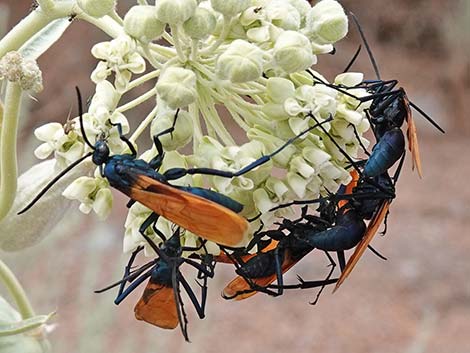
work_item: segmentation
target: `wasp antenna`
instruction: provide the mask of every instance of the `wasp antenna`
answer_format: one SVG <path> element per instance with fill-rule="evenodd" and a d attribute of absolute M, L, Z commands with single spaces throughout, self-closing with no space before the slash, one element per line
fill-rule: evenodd
<path fill-rule="evenodd" d="M 352 58 L 347 65 L 343 71 L 343 73 L 345 73 L 349 70 L 356 60 L 361 51 L 362 47 L 362 45 L 359 45 L 358 48 Z"/>
<path fill-rule="evenodd" d="M 445 132 L 434 120 L 419 107 L 415 104 L 413 102 L 409 101 L 409 104 L 417 111 L 427 120 L 442 133 L 444 134 Z"/>
<path fill-rule="evenodd" d="M 366 39 L 363 31 L 356 16 L 355 17 L 354 13 L 350 12 L 350 14 L 360 34 L 362 40 L 365 46 L 374 69 L 376 75 L 379 80 L 381 80 L 381 78 L 377 64 L 374 57 L 372 53 L 372 51 Z"/>
<path fill-rule="evenodd" d="M 80 123 L 80 127 L 83 138 L 86 143 L 91 149 L 95 150 L 95 148 L 93 144 L 91 144 L 86 135 L 84 127 L 83 118 L 83 110 L 82 97 L 79 89 L 76 85 L 75 88 L 77 93 L 78 101 L 79 119 Z"/>
<path fill-rule="evenodd" d="M 24 208 L 20 211 L 19 210 L 18 215 L 20 215 L 24 213 L 30 209 L 51 187 L 62 177 L 66 174 L 72 169 L 88 157 L 92 155 L 93 153 L 94 152 L 90 152 L 84 156 L 71 164 L 50 181 L 33 200 Z"/>

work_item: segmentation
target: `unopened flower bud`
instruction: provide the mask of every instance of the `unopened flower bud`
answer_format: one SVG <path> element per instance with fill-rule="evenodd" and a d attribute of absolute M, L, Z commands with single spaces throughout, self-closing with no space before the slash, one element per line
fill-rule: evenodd
<path fill-rule="evenodd" d="M 242 83 L 255 80 L 261 76 L 263 69 L 263 52 L 255 45 L 243 40 L 236 40 L 231 43 L 227 50 L 218 57 L 216 65 L 216 71 L 219 77 L 223 79 L 228 79 L 232 82 L 237 83 Z"/>
<path fill-rule="evenodd" d="M 145 5 L 138 5 L 130 8 L 124 18 L 124 31 L 131 36 L 143 42 L 149 42 L 160 37 L 164 30 L 166 24 L 156 19 L 156 10 L 155 6 Z"/>
<path fill-rule="evenodd" d="M 197 6 L 196 0 L 157 0 L 155 5 L 156 7 L 156 13 L 157 19 L 163 23 L 174 24 L 181 24 L 193 16 L 196 10 Z"/>
<path fill-rule="evenodd" d="M 184 107 L 194 102 L 197 96 L 196 83 L 196 76 L 193 71 L 179 67 L 168 67 L 162 74 L 156 85 L 156 89 L 160 98 L 165 101 L 170 108 L 175 110 L 178 108 Z"/>
<path fill-rule="evenodd" d="M 104 16 L 108 14 L 115 8 L 116 4 L 116 0 L 77 0 L 78 5 L 84 12 L 93 17 L 99 18 Z"/>
<path fill-rule="evenodd" d="M 328 44 L 336 42 L 343 38 L 347 34 L 348 28 L 348 19 L 340 3 L 334 0 L 322 0 L 315 5 L 310 11 L 307 16 L 306 23 L 307 32 L 308 32 L 311 39 L 319 44 Z"/>
<path fill-rule="evenodd" d="M 204 38 L 213 32 L 216 26 L 216 18 L 212 12 L 204 8 L 198 7 L 195 12 L 193 16 L 186 21 L 183 25 L 185 31 L 191 38 L 196 39 L 202 39 Z"/>
<path fill-rule="evenodd" d="M 309 39 L 299 32 L 291 31 L 284 31 L 278 38 L 274 46 L 274 58 L 276 62 L 282 69 L 288 73 L 291 73 L 304 70 L 316 63 L 316 56 L 312 54 L 312 48 Z"/>
<path fill-rule="evenodd" d="M 297 9 L 286 1 L 270 1 L 266 6 L 266 10 L 267 16 L 271 21 L 274 25 L 285 30 L 298 30 L 300 26 L 301 17 Z"/>
<path fill-rule="evenodd" d="M 246 9 L 250 6 L 250 0 L 210 0 L 213 9 L 218 12 L 222 13 L 223 15 L 228 17 L 232 17 L 240 13 Z"/>
<path fill-rule="evenodd" d="M 186 111 L 180 110 L 177 117 L 174 131 L 160 136 L 159 138 L 165 150 L 169 151 L 181 148 L 191 141 L 193 132 L 193 122 L 190 114 Z M 162 115 L 158 115 L 152 122 L 150 131 L 152 137 L 169 128 L 174 125 L 175 114 L 172 110 Z"/>

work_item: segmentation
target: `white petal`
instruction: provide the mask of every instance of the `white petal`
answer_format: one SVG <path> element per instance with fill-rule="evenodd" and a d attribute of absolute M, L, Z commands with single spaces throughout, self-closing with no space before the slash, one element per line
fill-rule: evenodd
<path fill-rule="evenodd" d="M 62 134 L 63 132 L 63 126 L 59 123 L 49 123 L 44 125 L 43 125 L 35 129 L 34 134 L 39 140 L 44 141 L 48 141 L 52 139 L 57 132 L 58 131 L 62 130 Z"/>

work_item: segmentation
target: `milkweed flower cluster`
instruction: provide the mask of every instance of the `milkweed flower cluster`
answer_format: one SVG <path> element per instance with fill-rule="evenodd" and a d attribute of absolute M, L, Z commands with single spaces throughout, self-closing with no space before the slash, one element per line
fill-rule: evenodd
<path fill-rule="evenodd" d="M 244 205 L 242 215 L 251 218 L 260 214 L 265 227 L 272 224 L 276 216 L 286 215 L 287 209 L 267 212 L 275 206 L 297 199 L 312 199 L 336 189 L 351 178 L 345 168 L 347 162 L 324 131 L 353 157 L 357 156 L 359 143 L 369 144 L 362 135 L 370 127 L 363 111 L 367 106 L 329 86 L 314 81 L 312 74 L 326 82 L 326 78 L 311 69 L 322 55 L 326 56 L 334 50 L 333 45 L 347 34 L 348 20 L 340 4 L 333 0 L 323 0 L 312 6 L 305 0 L 157 0 L 154 5 L 135 5 L 121 18 L 115 13 L 115 1 L 79 0 L 78 18 L 93 18 L 104 27 L 112 25 L 113 39 L 94 45 L 91 52 L 98 62 L 90 77 L 97 87 L 84 120 L 84 130 L 89 139 L 105 138 L 113 154 L 127 153 L 127 145 L 120 139 L 116 123 L 121 124 L 123 133 L 130 132 L 129 125 L 138 126 L 128 139 L 134 144 L 147 128 L 151 137 L 175 125 L 174 133 L 162 136 L 161 141 L 166 153 L 161 171 L 175 167 L 203 167 L 235 172 L 264 155 L 271 153 L 287 141 L 317 122 L 325 122 L 320 129 L 315 129 L 274 156 L 271 161 L 240 177 L 229 179 L 216 176 L 189 176 L 176 180 L 173 184 L 207 187 L 235 199 Z M 36 157 L 46 158 L 53 154 L 61 169 L 90 151 L 81 134 L 79 122 L 76 118 L 66 125 L 50 123 L 37 129 L 36 136 L 44 143 L 35 150 Z M 80 210 L 87 213 L 93 210 L 104 219 L 113 205 L 108 182 L 96 171 L 93 176 L 84 176 L 71 183 L 64 192 L 65 197 L 81 201 Z M 130 251 L 145 243 L 139 233 L 139 227 L 151 211 L 136 203 L 131 207 L 125 224 L 124 251 Z M 336 77 L 334 84 L 353 86 L 363 81 L 359 73 L 345 73 Z M 132 109 L 149 99 L 154 101 L 154 107 L 144 119 L 132 115 Z M 128 103 L 121 103 L 130 91 L 146 83 L 152 84 L 148 91 Z M 161 217 L 157 226 L 167 236 L 171 235 L 171 225 Z M 158 152 L 153 148 L 147 151 L 139 151 L 141 158 L 148 161 Z M 181 245 L 193 245 L 197 238 L 187 231 Z M 228 129 L 233 124 L 242 133 L 235 137 Z M 192 143 L 192 154 L 184 154 L 182 148 Z M 358 88 L 352 93 L 358 96 L 367 95 L 366 91 Z M 160 241 L 150 228 L 149 235 Z M 260 226 L 253 221 L 252 231 Z M 217 247 L 211 245 L 212 252 L 218 253 Z"/>

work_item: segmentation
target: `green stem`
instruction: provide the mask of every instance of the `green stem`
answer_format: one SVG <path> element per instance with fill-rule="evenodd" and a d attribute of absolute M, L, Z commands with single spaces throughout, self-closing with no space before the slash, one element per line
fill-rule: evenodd
<path fill-rule="evenodd" d="M 143 84 L 148 81 L 157 77 L 160 75 L 160 70 L 154 70 L 130 82 L 127 87 L 126 92 L 127 92 Z"/>
<path fill-rule="evenodd" d="M 201 51 L 201 56 L 208 56 L 212 54 L 224 41 L 230 32 L 232 25 L 233 18 L 225 16 L 224 15 L 223 24 L 223 28 L 221 33 L 219 37 L 210 47 L 203 51 Z"/>
<path fill-rule="evenodd" d="M 122 26 L 123 24 L 124 23 L 122 18 L 120 17 L 115 8 L 109 13 L 109 16 L 117 23 Z"/>
<path fill-rule="evenodd" d="M 197 61 L 198 56 L 199 40 L 193 39 L 191 43 L 191 47 L 190 60 L 193 61 Z"/>
<path fill-rule="evenodd" d="M 153 120 L 157 114 L 158 108 L 156 105 L 152 110 L 143 121 L 142 121 L 129 139 L 130 141 L 134 143 L 137 139 L 148 126 Z"/>
<path fill-rule="evenodd" d="M 124 33 L 123 27 L 118 24 L 115 20 L 108 16 L 105 16 L 100 18 L 96 18 L 88 15 L 82 11 L 77 14 L 77 18 L 84 20 L 95 26 L 100 29 L 111 37 L 115 38 Z"/>
<path fill-rule="evenodd" d="M 140 54 L 147 59 L 148 62 L 152 65 L 154 69 L 161 69 L 162 65 L 154 56 L 151 52 L 149 46 L 144 44 L 145 45 L 139 46 L 139 54 Z"/>
<path fill-rule="evenodd" d="M 52 20 L 41 11 L 33 11 L 26 17 L 22 20 L 11 30 L 6 34 L 0 42 L 0 58 L 10 51 L 18 50 L 25 42 L 39 31 L 49 23 Z"/>
<path fill-rule="evenodd" d="M 36 1 L 39 6 L 43 11 L 48 12 L 52 10 L 54 6 L 55 5 L 53 0 L 36 0 Z"/>
<path fill-rule="evenodd" d="M 139 96 L 135 99 L 117 108 L 116 107 L 116 111 L 122 113 L 135 107 L 139 105 L 156 95 L 156 88 L 154 87 L 145 93 Z"/>
<path fill-rule="evenodd" d="M 11 208 L 16 195 L 17 185 L 17 159 L 16 150 L 18 122 L 22 91 L 18 83 L 8 83 L 5 96 L 5 107 L 1 132 L 0 139 L 0 221 L 7 215 Z"/>
<path fill-rule="evenodd" d="M 179 25 L 170 25 L 171 33 L 174 40 L 174 45 L 177 52 L 177 54 L 181 62 L 185 63 L 187 60 L 186 56 L 183 51 L 181 47 L 181 43 L 179 29 Z"/>
<path fill-rule="evenodd" d="M 15 301 L 19 312 L 23 320 L 31 318 L 35 316 L 35 314 L 30 302 L 23 288 L 13 273 L 4 262 L 0 260 L 0 279 L 4 284 L 7 289 Z"/>
<path fill-rule="evenodd" d="M 189 112 L 192 117 L 194 130 L 193 137 L 193 151 L 197 151 L 196 150 L 200 143 L 202 139 L 202 131 L 198 107 L 196 103 L 193 103 L 189 105 Z"/>

